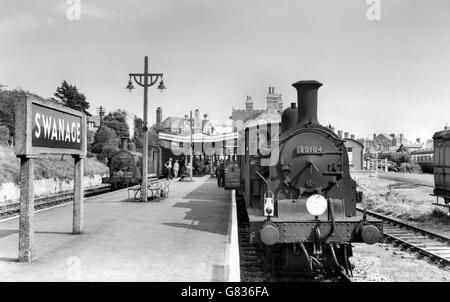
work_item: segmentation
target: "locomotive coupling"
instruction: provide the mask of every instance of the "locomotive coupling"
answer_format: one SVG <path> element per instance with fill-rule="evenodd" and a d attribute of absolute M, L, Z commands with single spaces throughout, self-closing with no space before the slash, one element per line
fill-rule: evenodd
<path fill-rule="evenodd" d="M 280 234 L 278 228 L 270 222 L 267 222 L 261 227 L 260 232 L 260 237 L 262 242 L 267 245 L 272 245 L 278 242 Z"/>

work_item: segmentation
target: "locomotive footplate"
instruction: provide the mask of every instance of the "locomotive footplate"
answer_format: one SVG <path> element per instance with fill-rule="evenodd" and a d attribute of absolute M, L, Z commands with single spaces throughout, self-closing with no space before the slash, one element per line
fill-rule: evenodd
<path fill-rule="evenodd" d="M 251 241 L 256 242 L 265 243 L 270 245 L 278 243 L 286 243 L 313 242 L 319 239 L 322 243 L 364 242 L 372 244 L 375 242 L 382 242 L 383 226 L 381 221 L 336 221 L 334 227 L 331 221 L 317 221 L 295 222 L 257 221 L 251 223 Z"/>

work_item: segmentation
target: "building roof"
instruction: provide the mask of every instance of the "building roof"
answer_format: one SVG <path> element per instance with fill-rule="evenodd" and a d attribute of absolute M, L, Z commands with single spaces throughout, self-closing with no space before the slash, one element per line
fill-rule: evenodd
<path fill-rule="evenodd" d="M 190 131 L 190 126 L 188 120 L 187 120 L 183 117 L 175 117 L 171 116 L 173 117 L 168 117 L 162 121 L 161 122 L 158 126 L 159 130 L 162 131 L 172 133 L 189 133 Z"/>
<path fill-rule="evenodd" d="M 251 110 L 241 109 L 243 110 L 237 109 L 233 109 L 232 112 L 232 114 L 230 118 L 234 121 L 242 120 L 244 123 L 257 117 L 265 111 L 266 110 Z"/>
<path fill-rule="evenodd" d="M 427 141 L 423 144 L 422 149 L 423 150 L 434 150 L 434 144 L 433 139 L 427 139 Z"/>
<path fill-rule="evenodd" d="M 344 140 L 346 141 L 353 142 L 362 147 L 363 148 L 364 148 L 364 144 L 357 140 L 349 138 L 345 138 Z"/>
<path fill-rule="evenodd" d="M 270 109 L 265 111 L 257 117 L 255 119 L 251 120 L 246 123 L 244 128 L 249 128 L 261 125 L 270 124 L 276 124 L 281 122 L 281 115 L 278 110 L 272 109 Z"/>

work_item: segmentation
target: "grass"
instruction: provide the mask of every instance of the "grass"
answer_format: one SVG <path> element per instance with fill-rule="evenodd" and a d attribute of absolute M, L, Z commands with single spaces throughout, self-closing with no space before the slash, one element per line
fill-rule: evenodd
<path fill-rule="evenodd" d="M 35 179 L 44 179 L 48 178 L 61 179 L 65 179 L 69 180 L 73 179 L 74 170 L 73 167 L 73 161 L 72 157 L 67 155 L 63 156 L 54 155 L 50 155 L 42 158 L 35 159 L 34 174 L 35 172 Z M 0 146 L 0 185 L 9 182 L 19 183 L 20 177 L 20 160 L 15 156 L 13 147 Z M 105 174 L 108 172 L 108 168 L 102 163 L 101 163 L 94 158 L 88 158 L 85 160 L 84 175 L 87 176 L 93 176 L 97 174 Z"/>
<path fill-rule="evenodd" d="M 447 224 L 450 223 L 450 218 L 447 210 L 438 209 L 433 207 L 430 203 L 426 203 L 418 201 L 408 200 L 405 195 L 395 192 L 389 188 L 385 193 L 379 193 L 371 191 L 364 191 L 362 205 L 369 210 L 371 210 L 404 220 L 419 222 L 429 222 L 433 221 Z"/>

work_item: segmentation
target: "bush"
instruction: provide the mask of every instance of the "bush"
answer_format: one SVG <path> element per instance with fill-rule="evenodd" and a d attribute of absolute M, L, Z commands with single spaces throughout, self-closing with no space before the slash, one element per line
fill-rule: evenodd
<path fill-rule="evenodd" d="M 74 173 L 73 164 L 74 166 L 74 159 L 70 156 L 50 155 L 42 158 L 38 158 L 34 160 L 35 179 L 51 178 L 62 179 L 73 179 Z M 0 184 L 8 182 L 18 183 L 20 179 L 20 160 L 15 155 L 13 147 L 0 147 L 0 172 Z M 101 175 L 108 174 L 108 168 L 103 163 L 91 158 L 86 158 L 85 163 L 84 176 L 93 176 L 100 173 Z"/>
<path fill-rule="evenodd" d="M 97 154 L 97 158 L 103 162 L 106 162 L 106 160 L 109 160 L 118 149 L 114 146 L 108 145 L 103 147 L 101 153 Z"/>
<path fill-rule="evenodd" d="M 11 138 L 9 128 L 4 125 L 0 125 L 0 145 L 3 146 L 9 146 L 11 143 Z"/>
<path fill-rule="evenodd" d="M 389 154 L 388 159 L 388 160 L 393 162 L 396 163 L 397 166 L 401 166 L 401 164 L 406 163 L 412 163 L 410 154 L 405 152 L 399 152 L 401 153 L 397 153 Z"/>
<path fill-rule="evenodd" d="M 407 173 L 417 173 L 421 174 L 422 173 L 422 169 L 421 166 L 415 163 L 401 163 L 399 167 L 398 168 L 398 172 Z"/>

